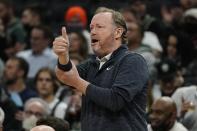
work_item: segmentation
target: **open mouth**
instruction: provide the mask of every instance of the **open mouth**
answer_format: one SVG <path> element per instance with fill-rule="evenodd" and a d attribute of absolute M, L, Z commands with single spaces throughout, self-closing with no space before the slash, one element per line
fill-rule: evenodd
<path fill-rule="evenodd" d="M 91 42 L 94 43 L 98 42 L 100 40 L 94 39 L 93 38 Z"/>

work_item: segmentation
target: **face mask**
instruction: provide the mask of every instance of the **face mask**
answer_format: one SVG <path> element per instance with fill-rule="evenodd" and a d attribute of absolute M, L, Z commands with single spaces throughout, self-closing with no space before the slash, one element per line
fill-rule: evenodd
<path fill-rule="evenodd" d="M 22 126 L 24 129 L 29 131 L 31 129 L 36 126 L 36 121 L 37 123 L 38 118 L 37 118 L 33 115 L 28 118 L 25 118 L 22 123 Z"/>

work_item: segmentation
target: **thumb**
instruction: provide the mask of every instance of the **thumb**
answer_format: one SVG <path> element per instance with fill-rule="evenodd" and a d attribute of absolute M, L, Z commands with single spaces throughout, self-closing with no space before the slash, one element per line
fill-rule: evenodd
<path fill-rule="evenodd" d="M 67 32 L 66 31 L 66 27 L 62 27 L 62 37 L 67 40 L 68 40 Z"/>

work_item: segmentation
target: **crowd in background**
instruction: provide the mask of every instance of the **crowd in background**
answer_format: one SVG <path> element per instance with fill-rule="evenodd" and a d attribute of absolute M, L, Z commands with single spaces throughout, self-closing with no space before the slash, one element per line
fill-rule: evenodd
<path fill-rule="evenodd" d="M 70 126 L 70 130 L 75 131 L 80 131 L 80 122 L 81 94 L 73 90 L 69 87 L 58 81 L 54 73 L 54 69 L 57 62 L 57 57 L 51 50 L 53 38 L 60 34 L 62 25 L 66 27 L 70 42 L 70 46 L 69 51 L 71 60 L 77 65 L 89 58 L 94 56 L 90 46 L 91 42 L 89 31 L 89 24 L 91 18 L 97 9 L 105 11 L 105 7 L 111 8 L 120 11 L 126 20 L 127 28 L 127 43 L 129 50 L 141 54 L 147 62 L 150 74 L 150 79 L 148 84 L 147 107 L 147 118 L 149 131 L 197 131 L 197 30 L 197 0 L 42 0 L 15 0 L 11 1 L 7 0 L 0 0 L 0 107 L 4 110 L 0 112 L 0 128 L 3 127 L 5 131 L 28 131 L 36 125 L 36 122 L 42 118 L 47 118 L 45 121 L 49 119 L 55 123 L 53 119 L 48 118 L 47 116 L 57 117 L 65 125 L 65 129 Z"/>

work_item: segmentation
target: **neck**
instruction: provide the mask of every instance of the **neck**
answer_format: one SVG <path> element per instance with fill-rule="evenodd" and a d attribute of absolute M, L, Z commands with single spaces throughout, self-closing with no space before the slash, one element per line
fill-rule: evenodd
<path fill-rule="evenodd" d="M 55 96 L 53 95 L 47 95 L 45 96 L 41 96 L 43 100 L 44 100 L 48 103 L 50 103 L 54 100 Z"/>
<path fill-rule="evenodd" d="M 16 82 L 10 85 L 8 85 L 8 91 L 13 92 L 20 92 L 24 90 L 25 88 L 25 84 L 23 79 L 18 79 Z"/>
<path fill-rule="evenodd" d="M 122 44 L 122 42 L 120 41 L 115 41 L 113 46 L 111 46 L 111 47 L 107 53 L 103 56 L 101 58 L 113 52 L 119 48 Z"/>

